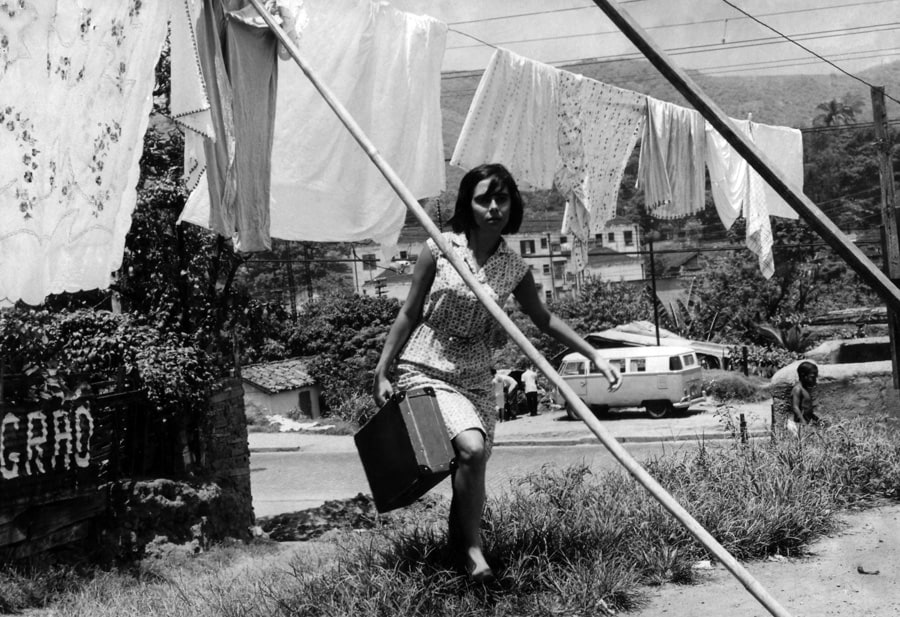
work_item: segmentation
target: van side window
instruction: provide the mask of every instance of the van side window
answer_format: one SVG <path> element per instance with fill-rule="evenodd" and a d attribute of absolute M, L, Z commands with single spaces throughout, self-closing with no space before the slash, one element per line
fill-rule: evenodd
<path fill-rule="evenodd" d="M 581 362 L 565 362 L 561 368 L 560 375 L 567 376 L 584 375 L 584 364 Z"/>
<path fill-rule="evenodd" d="M 674 371 L 682 370 L 682 364 L 680 356 L 671 356 L 669 359 L 669 370 Z"/>
<path fill-rule="evenodd" d="M 612 367 L 618 370 L 620 374 L 626 373 L 626 363 L 624 359 L 610 359 L 609 362 Z"/>
<path fill-rule="evenodd" d="M 693 354 L 686 354 L 682 356 L 685 368 L 686 367 L 692 366 L 696 364 L 696 360 Z"/>
<path fill-rule="evenodd" d="M 646 372 L 646 359 L 642 358 L 636 358 L 630 360 L 629 372 Z"/>

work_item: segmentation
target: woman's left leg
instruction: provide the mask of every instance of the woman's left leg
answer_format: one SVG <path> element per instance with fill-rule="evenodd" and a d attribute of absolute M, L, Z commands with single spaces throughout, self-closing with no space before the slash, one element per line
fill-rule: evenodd
<path fill-rule="evenodd" d="M 485 501 L 485 475 L 487 459 L 484 435 L 480 430 L 471 429 L 462 432 L 452 439 L 457 458 L 457 468 L 453 476 L 453 494 L 450 513 L 450 539 L 464 558 L 467 571 L 472 580 L 484 582 L 494 577 L 483 555 L 481 537 L 481 522 Z"/>

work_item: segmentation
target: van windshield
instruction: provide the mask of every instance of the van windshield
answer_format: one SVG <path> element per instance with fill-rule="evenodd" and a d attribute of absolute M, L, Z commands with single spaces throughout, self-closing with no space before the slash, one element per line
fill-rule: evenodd
<path fill-rule="evenodd" d="M 693 354 L 686 354 L 682 356 L 685 368 L 686 367 L 692 366 L 696 364 L 696 360 Z"/>
<path fill-rule="evenodd" d="M 562 366 L 560 371 L 560 375 L 565 376 L 580 375 L 584 375 L 584 363 L 575 361 L 577 362 L 565 362 Z"/>

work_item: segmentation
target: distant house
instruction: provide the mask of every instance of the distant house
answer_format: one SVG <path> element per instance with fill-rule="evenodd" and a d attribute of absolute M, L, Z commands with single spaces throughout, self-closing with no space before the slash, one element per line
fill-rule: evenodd
<path fill-rule="evenodd" d="M 314 419 L 321 417 L 320 404 L 320 387 L 308 373 L 304 359 L 296 358 L 287 360 L 247 365 L 240 368 L 244 386 L 244 401 L 247 406 L 253 405 L 267 415 L 285 415 L 298 409 L 302 414 Z"/>

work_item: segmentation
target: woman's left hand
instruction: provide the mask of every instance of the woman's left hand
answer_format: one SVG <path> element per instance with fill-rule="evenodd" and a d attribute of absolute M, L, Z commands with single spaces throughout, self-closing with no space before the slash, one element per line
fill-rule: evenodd
<path fill-rule="evenodd" d="M 593 357 L 593 363 L 609 382 L 609 391 L 612 392 L 616 391 L 622 384 L 622 377 L 616 369 L 609 363 L 607 359 L 597 354 Z"/>

